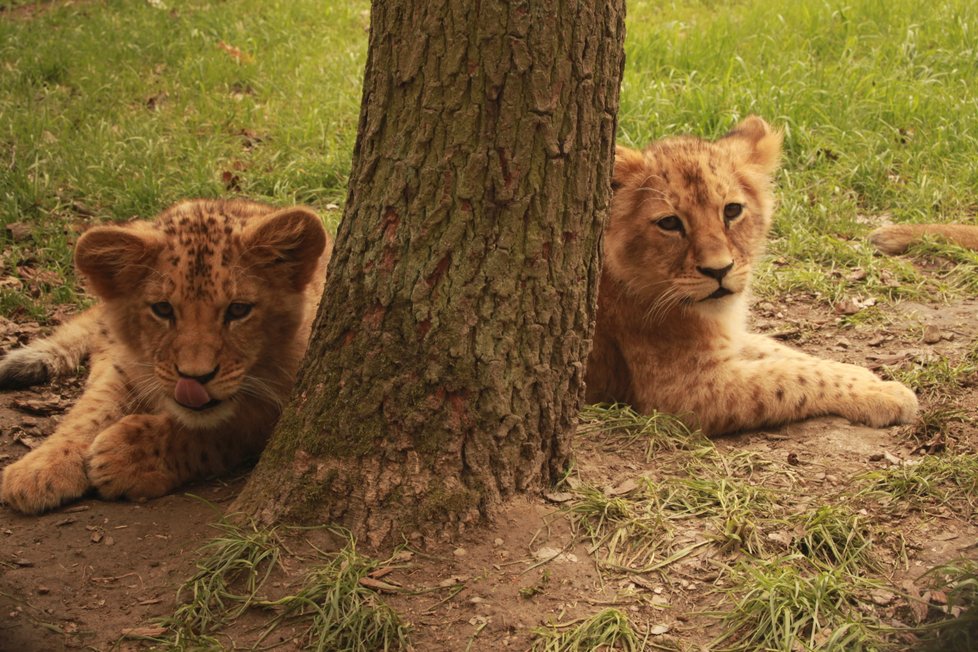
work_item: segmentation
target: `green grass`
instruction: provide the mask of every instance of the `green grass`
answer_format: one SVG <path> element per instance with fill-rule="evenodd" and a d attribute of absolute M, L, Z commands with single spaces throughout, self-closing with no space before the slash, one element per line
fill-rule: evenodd
<path fill-rule="evenodd" d="M 735 568 L 732 586 L 727 591 L 734 604 L 731 609 L 719 614 L 724 624 L 724 633 L 711 644 L 711 648 L 733 652 L 816 650 L 845 650 L 849 652 L 880 649 L 882 642 L 878 635 L 859 613 L 857 606 L 871 585 L 839 569 L 812 570 L 800 555 L 744 563 Z"/>
<path fill-rule="evenodd" d="M 628 652 L 637 652 L 647 649 L 647 641 L 637 634 L 627 615 L 617 609 L 606 609 L 589 618 L 569 623 L 556 624 L 536 630 L 531 652 L 589 652 L 597 650 Z"/>
<path fill-rule="evenodd" d="M 858 496 L 880 500 L 886 506 L 901 510 L 912 508 L 928 511 L 935 507 L 955 505 L 973 508 L 978 497 L 978 455 L 970 452 L 954 455 L 927 455 L 916 461 L 885 469 L 867 472 L 856 478 L 859 487 Z"/>
<path fill-rule="evenodd" d="M 867 518 L 855 513 L 845 504 L 826 504 L 809 511 L 798 513 L 789 520 L 798 530 L 793 547 L 815 566 L 827 569 L 847 569 L 854 573 L 862 574 L 869 570 L 878 570 L 879 566 L 873 555 L 873 533 Z"/>
<path fill-rule="evenodd" d="M 325 554 L 326 562 L 309 574 L 303 587 L 295 594 L 264 605 L 278 609 L 280 614 L 266 631 L 270 633 L 281 620 L 301 618 L 310 623 L 303 636 L 303 649 L 330 652 L 336 651 L 355 652 L 395 651 L 410 648 L 408 640 L 408 628 L 394 611 L 381 600 L 375 591 L 365 587 L 363 580 L 379 569 L 388 567 L 391 561 L 379 562 L 357 552 L 354 540 L 348 537 L 346 546 L 334 554 Z"/>
<path fill-rule="evenodd" d="M 241 527 L 223 521 L 214 525 L 222 533 L 209 541 L 198 550 L 197 572 L 179 588 L 177 595 L 178 608 L 162 623 L 169 629 L 168 644 L 176 649 L 217 642 L 211 635 L 225 625 L 237 618 L 259 599 L 258 593 L 278 563 L 281 552 L 281 542 L 275 530 L 259 529 L 253 525 Z"/>
<path fill-rule="evenodd" d="M 276 530 L 259 528 L 252 524 L 242 526 L 222 522 L 215 525 L 222 534 L 208 541 L 198 552 L 197 572 L 179 588 L 175 612 L 161 621 L 167 632 L 153 641 L 174 650 L 223 649 L 219 635 L 249 610 L 259 609 L 269 613 L 258 639 L 259 644 L 284 622 L 299 624 L 303 649 L 325 652 L 392 652 L 409 648 L 408 629 L 395 612 L 382 601 L 365 578 L 392 565 L 393 559 L 381 562 L 359 554 L 354 540 L 346 532 L 337 532 L 346 542 L 337 552 L 317 551 L 320 562 L 308 572 L 302 586 L 296 593 L 273 599 L 267 597 L 267 581 L 274 570 L 280 569 L 279 558 L 286 549 Z"/>
<path fill-rule="evenodd" d="M 219 3 L 167 0 L 165 7 L 114 0 L 102 3 L 54 3 L 34 16 L 0 20 L 0 225 L 22 220 L 36 227 L 32 243 L 10 243 L 0 231 L 0 244 L 14 258 L 27 257 L 68 280 L 28 296 L 0 288 L 0 314 L 42 317 L 49 302 L 77 302 L 71 273 L 69 224 L 153 215 L 179 198 L 242 195 L 279 203 L 304 202 L 321 209 L 344 201 L 357 120 L 366 44 L 368 2 L 323 3 L 312 0 L 241 0 Z M 748 113 L 759 113 L 786 131 L 785 162 L 778 181 L 780 201 L 769 258 L 760 266 L 756 288 L 764 297 L 799 291 L 831 304 L 852 296 L 882 300 L 957 294 L 974 284 L 968 256 L 960 273 L 949 267 L 933 279 L 905 260 L 877 256 L 862 237 L 885 216 L 895 221 L 974 221 L 978 175 L 978 93 L 974 84 L 978 9 L 968 0 L 926 2 L 862 0 L 844 3 L 784 0 L 657 2 L 637 0 L 628 3 L 627 59 L 619 119 L 621 142 L 639 146 L 656 137 L 685 132 L 717 137 Z M 6 274 L 19 275 L 16 262 L 5 261 Z M 221 43 L 238 48 L 245 56 L 234 58 Z M 857 266 L 866 273 L 856 281 L 848 272 Z M 335 226 L 339 211 L 329 211 L 328 221 Z"/>
<path fill-rule="evenodd" d="M 941 592 L 947 598 L 943 616 L 920 627 L 923 643 L 918 647 L 925 652 L 970 652 L 978 647 L 978 561 L 963 559 L 943 564 L 932 569 L 926 574 L 931 588 Z"/>
<path fill-rule="evenodd" d="M 324 208 L 344 201 L 356 126 L 368 20 L 366 2 L 332 3 L 285 0 L 213 3 L 167 0 L 164 11 L 147 2 L 56 3 L 33 18 L 0 20 L 0 248 L 13 258 L 28 257 L 71 280 L 69 226 L 79 222 L 150 217 L 180 198 L 242 195 L 281 204 L 307 203 L 322 210 L 334 228 L 339 214 Z M 44 290 L 38 297 L 16 297 L 12 291 L 0 289 L 0 314 L 40 316 L 43 304 L 78 300 L 70 282 L 67 291 Z M 33 241 L 13 244 L 5 240 L 2 226 L 17 220 L 34 226 Z M 223 41 L 248 55 L 238 61 L 221 47 Z M 7 273 L 17 273 L 16 260 L 7 259 Z"/>
<path fill-rule="evenodd" d="M 710 454 L 714 449 L 713 445 L 700 431 L 691 431 L 688 426 L 675 416 L 654 411 L 649 415 L 639 414 L 630 405 L 620 404 L 595 404 L 585 406 L 580 413 L 577 434 L 581 436 L 598 438 L 609 447 L 619 447 L 626 448 L 637 443 L 641 444 L 645 450 L 646 461 L 651 461 L 657 453 L 681 450 L 695 450 L 703 454 Z"/>

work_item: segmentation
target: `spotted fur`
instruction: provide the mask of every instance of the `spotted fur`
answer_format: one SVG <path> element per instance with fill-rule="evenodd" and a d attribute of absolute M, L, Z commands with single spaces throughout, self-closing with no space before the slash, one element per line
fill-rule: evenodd
<path fill-rule="evenodd" d="M 74 369 L 87 353 L 91 370 L 83 395 L 44 444 L 4 470 L 0 497 L 11 507 L 26 514 L 42 512 L 94 490 L 106 498 L 142 498 L 160 496 L 190 480 L 223 472 L 260 453 L 289 393 L 306 346 L 332 246 L 319 218 L 305 207 L 278 209 L 254 202 L 197 200 L 181 203 L 163 212 L 156 220 L 93 228 L 81 236 L 75 250 L 75 266 L 101 301 L 57 330 L 51 337 L 12 352 L 0 361 L 0 388 L 22 387 Z M 210 401 L 193 409 L 175 400 L 175 386 L 184 378 L 196 379 Z"/>
<path fill-rule="evenodd" d="M 758 117 L 749 117 L 724 138 L 713 142 L 687 136 L 657 141 L 641 152 L 618 147 L 613 178 L 614 194 L 604 237 L 604 266 L 600 285 L 594 341 L 587 367 L 587 399 L 592 402 L 625 402 L 644 412 L 655 410 L 676 414 L 711 435 L 761 427 L 830 413 L 877 427 L 914 420 L 918 399 L 907 387 L 895 382 L 885 382 L 864 368 L 810 356 L 746 329 L 747 302 L 752 266 L 763 250 L 773 211 L 772 177 L 779 164 L 782 136 Z"/>

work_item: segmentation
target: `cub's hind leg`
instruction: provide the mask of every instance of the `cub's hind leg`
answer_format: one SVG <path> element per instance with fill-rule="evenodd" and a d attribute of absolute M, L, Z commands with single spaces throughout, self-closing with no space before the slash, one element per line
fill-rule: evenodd
<path fill-rule="evenodd" d="M 24 347 L 8 352 L 0 361 L 0 390 L 19 389 L 47 382 L 53 377 L 73 372 L 80 365 L 83 358 L 90 353 L 93 341 L 98 340 L 96 335 L 102 328 L 102 305 L 96 305 L 83 312 L 59 327 L 48 337 L 34 341 Z"/>
<path fill-rule="evenodd" d="M 126 383 L 110 362 L 96 358 L 92 362 L 92 370 L 84 393 L 51 435 L 39 446 L 24 457 L 5 468 L 0 489 L 0 498 L 13 509 L 25 513 L 40 513 L 81 496 L 91 487 L 85 468 L 87 451 L 94 437 L 108 425 L 120 418 L 127 393 Z"/>

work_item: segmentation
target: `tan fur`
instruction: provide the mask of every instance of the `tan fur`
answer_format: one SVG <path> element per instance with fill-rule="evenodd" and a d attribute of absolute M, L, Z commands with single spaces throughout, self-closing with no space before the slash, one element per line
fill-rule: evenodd
<path fill-rule="evenodd" d="M 19 387 L 72 369 L 87 352 L 91 371 L 84 393 L 45 443 L 5 469 L 0 496 L 12 509 L 35 514 L 78 497 L 93 488 L 106 498 L 139 498 L 160 496 L 193 479 L 220 473 L 260 453 L 293 384 L 321 294 L 331 243 L 317 215 L 302 207 L 279 209 L 252 202 L 198 200 L 177 204 L 154 220 L 93 228 L 80 238 L 74 254 L 77 268 L 101 302 L 57 330 L 52 336 L 0 359 L 0 387 Z M 179 377 L 198 377 L 214 404 L 195 410 L 179 404 L 173 394 Z M 227 309 L 232 303 L 253 305 L 245 317 L 230 318 Z M 164 301 L 173 307 L 173 319 L 159 317 L 151 307 Z"/>
<path fill-rule="evenodd" d="M 752 264 L 763 250 L 773 211 L 772 177 L 779 164 L 782 137 L 758 117 L 742 121 L 730 134 L 714 143 L 689 136 L 658 141 L 642 152 L 618 148 L 613 179 L 614 195 L 604 237 L 605 258 L 600 287 L 593 348 L 587 365 L 587 399 L 592 402 L 626 402 L 643 412 L 657 410 L 676 414 L 711 435 L 782 423 L 818 415 L 834 414 L 877 427 L 912 421 L 918 409 L 915 394 L 899 383 L 883 381 L 864 368 L 816 358 L 746 330 L 746 310 Z M 735 204 L 743 206 L 739 215 L 728 221 L 723 213 Z"/>
<path fill-rule="evenodd" d="M 965 248 L 978 251 L 978 226 L 953 224 L 897 224 L 882 227 L 870 233 L 869 239 L 881 252 L 892 255 L 902 254 L 913 244 L 929 236 L 941 239 Z"/>

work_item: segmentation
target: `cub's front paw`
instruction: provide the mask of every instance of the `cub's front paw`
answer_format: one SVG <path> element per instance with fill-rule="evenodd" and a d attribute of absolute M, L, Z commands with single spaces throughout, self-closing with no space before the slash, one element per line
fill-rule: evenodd
<path fill-rule="evenodd" d="M 155 418 L 136 415 L 127 417 L 100 433 L 90 445 L 87 456 L 88 478 L 101 496 L 110 499 L 126 498 L 131 499 L 158 497 L 164 495 L 179 483 L 166 469 L 160 456 L 161 433 Z"/>
<path fill-rule="evenodd" d="M 914 392 L 899 382 L 887 381 L 879 381 L 861 391 L 853 394 L 852 399 L 855 403 L 857 413 L 852 420 L 875 427 L 884 427 L 893 425 L 911 423 L 916 420 L 918 412 L 918 400 Z"/>
<path fill-rule="evenodd" d="M 15 510 L 27 514 L 37 514 L 51 509 L 71 500 L 81 497 L 90 486 L 85 470 L 84 460 L 81 451 L 69 444 L 48 443 L 36 449 L 4 470 L 0 495 L 5 503 Z"/>

